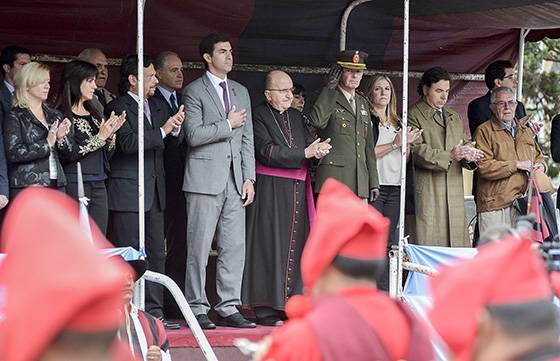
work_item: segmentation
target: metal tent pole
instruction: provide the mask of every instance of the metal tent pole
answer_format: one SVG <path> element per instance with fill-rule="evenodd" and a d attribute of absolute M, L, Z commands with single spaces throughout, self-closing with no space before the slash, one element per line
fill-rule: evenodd
<path fill-rule="evenodd" d="M 402 293 L 403 254 L 403 249 L 405 240 L 404 236 L 405 214 L 406 177 L 406 168 L 407 164 L 406 159 L 407 148 L 408 110 L 408 82 L 409 60 L 409 0 L 404 0 L 404 12 L 403 17 L 404 21 L 403 36 L 403 70 L 402 87 L 403 91 L 402 98 L 402 115 L 401 150 L 401 183 L 400 206 L 400 213 L 398 229 L 399 237 L 397 260 L 397 283 L 396 288 L 398 297 Z"/>
<path fill-rule="evenodd" d="M 518 81 L 517 94 L 517 98 L 520 102 L 522 100 L 523 90 L 522 91 L 523 86 L 524 66 L 524 57 L 525 39 L 528 34 L 532 29 L 528 29 L 522 28 L 520 30 L 519 42 L 518 65 Z"/>
<path fill-rule="evenodd" d="M 339 48 L 339 50 L 345 50 L 346 48 L 346 34 L 348 18 L 349 18 L 350 14 L 354 8 L 363 3 L 373 1 L 371 0 L 356 0 L 354 1 L 348 5 L 343 14 L 341 21 Z"/>
<path fill-rule="evenodd" d="M 144 194 L 144 121 L 138 121 L 138 186 L 139 196 L 138 200 L 139 234 L 139 251 L 144 257 L 145 253 L 145 217 Z M 137 0 L 137 41 L 138 69 L 137 78 L 139 103 L 138 104 L 138 120 L 144 120 L 144 80 L 143 73 L 144 65 L 143 30 L 144 8 L 145 0 Z M 139 291 L 136 296 L 135 302 L 138 301 L 137 306 L 144 310 L 145 298 L 145 283 L 142 278 L 137 287 Z"/>

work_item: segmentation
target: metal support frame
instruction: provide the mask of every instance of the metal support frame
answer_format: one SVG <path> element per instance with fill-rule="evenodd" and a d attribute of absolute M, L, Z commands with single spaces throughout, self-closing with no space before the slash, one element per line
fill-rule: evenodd
<path fill-rule="evenodd" d="M 188 325 L 199 345 L 207 361 L 218 361 L 218 360 L 210 345 L 197 320 L 186 300 L 182 292 L 175 282 L 172 279 L 165 275 L 147 270 L 143 277 L 148 281 L 154 282 L 162 285 L 167 288 L 178 305 Z"/>
<path fill-rule="evenodd" d="M 326 67 L 304 66 L 267 65 L 256 64 L 235 64 L 232 71 L 241 72 L 256 72 L 267 73 L 273 70 L 280 70 L 290 74 L 328 74 L 330 68 Z M 36 54 L 32 56 L 33 61 L 56 63 L 66 63 L 76 59 L 77 57 L 46 54 Z M 478 81 L 484 81 L 484 75 L 472 73 L 450 73 L 451 80 Z M 368 76 L 376 74 L 380 74 L 394 78 L 403 77 L 402 71 L 392 71 L 377 69 L 364 70 L 364 74 Z M 205 66 L 200 62 L 183 62 L 183 68 L 189 70 L 203 70 Z M 110 66 L 120 66 L 123 60 L 119 58 L 108 58 L 108 62 Z M 409 78 L 421 79 L 422 73 L 420 72 L 409 72 Z"/>
<path fill-rule="evenodd" d="M 531 30 L 532 29 L 528 29 L 522 28 L 520 30 L 518 56 L 518 79 L 517 94 L 517 99 L 521 101 L 523 93 L 522 87 L 523 88 L 524 64 L 524 57 L 525 41 L 526 37 Z"/>
<path fill-rule="evenodd" d="M 398 273 L 397 275 L 398 269 L 398 246 L 393 245 L 391 251 L 389 251 L 389 294 L 391 298 L 397 298 L 397 291 Z"/>
<path fill-rule="evenodd" d="M 144 122 L 139 120 L 138 125 L 138 186 L 139 196 L 138 200 L 139 234 L 139 250 L 142 255 L 145 255 L 145 215 L 144 192 Z M 144 119 L 144 95 L 143 91 L 144 87 L 144 79 L 143 72 L 144 66 L 143 57 L 144 53 L 143 44 L 143 32 L 144 4 L 144 0 L 137 0 L 137 39 L 138 71 L 137 75 L 138 85 L 138 94 L 139 100 L 137 112 L 138 112 L 138 119 Z M 145 284 L 141 280 L 138 285 L 137 290 L 134 297 L 137 307 L 143 310 L 145 305 Z"/>
<path fill-rule="evenodd" d="M 346 48 L 346 34 L 348 18 L 349 18 L 350 14 L 353 10 L 356 7 L 363 3 L 367 2 L 371 2 L 373 0 L 356 0 L 354 1 L 348 5 L 343 14 L 341 21 L 340 29 L 340 33 L 339 50 L 345 50 Z"/>

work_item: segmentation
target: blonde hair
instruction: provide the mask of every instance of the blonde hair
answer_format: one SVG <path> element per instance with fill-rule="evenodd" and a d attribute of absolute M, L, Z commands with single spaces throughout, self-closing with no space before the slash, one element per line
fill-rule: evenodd
<path fill-rule="evenodd" d="M 14 79 L 15 92 L 14 93 L 14 106 L 22 108 L 29 108 L 29 100 L 28 89 L 38 85 L 48 80 L 50 75 L 48 66 L 44 64 L 36 62 L 30 62 L 22 67 L 20 71 L 16 75 Z"/>
<path fill-rule="evenodd" d="M 381 74 L 374 74 L 370 79 L 367 85 L 365 95 L 369 103 L 371 112 L 375 115 L 379 116 L 373 106 L 374 93 L 375 83 L 380 80 L 385 80 L 389 83 L 391 91 L 391 96 L 390 101 L 386 109 L 386 116 L 388 121 L 395 129 L 399 129 L 399 118 L 397 112 L 397 105 L 395 89 L 392 82 L 389 77 Z"/>

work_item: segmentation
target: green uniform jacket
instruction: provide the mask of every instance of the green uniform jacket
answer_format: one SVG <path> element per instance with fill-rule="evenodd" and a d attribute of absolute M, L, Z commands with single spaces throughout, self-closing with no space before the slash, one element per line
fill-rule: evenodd
<path fill-rule="evenodd" d="M 416 239 L 418 244 L 422 245 L 437 246 L 471 247 L 467 231 L 464 203 L 464 193 L 462 171 L 462 164 L 457 162 L 450 163 L 450 153 L 453 147 L 467 139 L 464 130 L 464 124 L 459 114 L 448 108 L 443 108 L 444 124 L 434 109 L 427 104 L 424 100 L 420 100 L 409 109 L 408 118 L 408 124 L 413 127 L 423 129 L 422 136 L 411 146 L 414 157 L 416 184 Z"/>
<path fill-rule="evenodd" d="M 327 179 L 332 177 L 346 185 L 357 195 L 362 198 L 368 198 L 370 189 L 379 187 L 369 108 L 367 102 L 363 97 L 356 95 L 356 115 L 345 97 L 339 89 L 332 90 L 325 87 L 320 94 L 310 114 L 310 123 L 316 128 L 321 139 L 331 138 L 332 149 L 328 155 L 321 159 L 317 170 L 316 187 L 315 192 L 319 193 L 323 184 Z"/>

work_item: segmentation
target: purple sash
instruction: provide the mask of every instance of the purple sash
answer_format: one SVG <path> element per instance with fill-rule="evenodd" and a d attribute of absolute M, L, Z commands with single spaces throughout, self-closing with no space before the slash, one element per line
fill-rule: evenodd
<path fill-rule="evenodd" d="M 278 177 L 299 180 L 306 182 L 306 193 L 307 207 L 310 225 L 313 223 L 315 215 L 315 208 L 312 188 L 310 178 L 308 172 L 308 168 L 306 162 L 304 161 L 299 169 L 274 168 L 268 167 L 264 165 L 259 162 L 256 162 L 256 174 Z"/>

